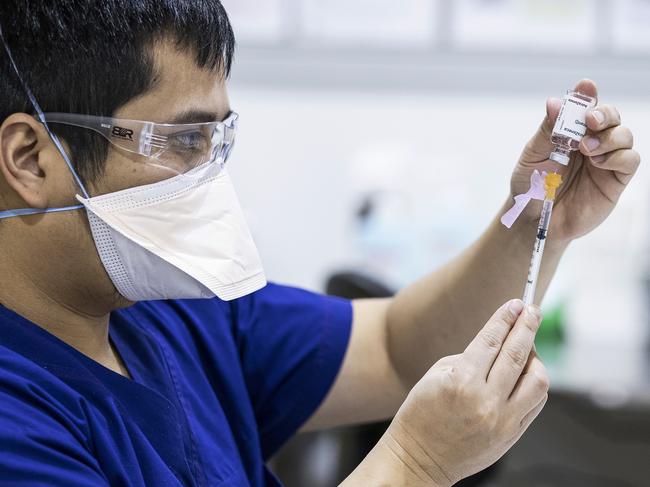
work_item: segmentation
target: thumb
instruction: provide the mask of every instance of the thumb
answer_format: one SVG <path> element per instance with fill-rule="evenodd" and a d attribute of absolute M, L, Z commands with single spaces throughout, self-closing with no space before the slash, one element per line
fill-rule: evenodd
<path fill-rule="evenodd" d="M 535 134 L 529 141 L 524 150 L 522 160 L 528 162 L 541 162 L 547 160 L 551 151 L 553 150 L 553 145 L 551 141 L 551 137 L 553 128 L 561 107 L 562 101 L 558 98 L 548 98 L 546 101 L 546 115 Z"/>

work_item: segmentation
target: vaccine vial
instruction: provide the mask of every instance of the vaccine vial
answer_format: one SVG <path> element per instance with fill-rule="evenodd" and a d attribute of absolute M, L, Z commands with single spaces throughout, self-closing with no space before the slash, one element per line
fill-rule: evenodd
<path fill-rule="evenodd" d="M 586 121 L 586 115 L 589 109 L 595 107 L 596 103 L 596 99 L 584 94 L 570 90 L 564 97 L 561 109 L 555 123 L 551 138 L 554 148 L 550 155 L 550 159 L 563 165 L 567 165 L 570 159 L 571 152 L 577 150 L 579 145 L 587 130 Z"/>

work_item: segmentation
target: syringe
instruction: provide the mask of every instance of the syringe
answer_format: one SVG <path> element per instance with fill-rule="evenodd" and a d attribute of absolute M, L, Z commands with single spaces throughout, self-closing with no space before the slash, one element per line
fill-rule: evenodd
<path fill-rule="evenodd" d="M 526 305 L 534 303 L 536 288 L 544 249 L 552 214 L 556 191 L 562 181 L 561 175 L 554 173 L 549 173 L 545 179 L 545 197 L 543 204 L 535 242 L 530 263 L 527 280 L 524 291 L 522 300 Z"/>

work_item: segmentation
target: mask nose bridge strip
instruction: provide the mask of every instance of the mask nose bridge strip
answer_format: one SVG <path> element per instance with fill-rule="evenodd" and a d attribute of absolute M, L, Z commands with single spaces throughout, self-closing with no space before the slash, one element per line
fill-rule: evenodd
<path fill-rule="evenodd" d="M 31 90 L 24 80 L 19 70 L 4 36 L 2 27 L 0 24 L 0 39 L 13 69 L 17 76 L 30 102 L 37 113 L 39 119 L 46 129 L 50 137 L 61 154 L 65 161 L 76 183 L 82 192 L 85 199 L 90 197 L 84 186 L 80 178 L 75 170 L 60 140 L 50 129 L 45 119 L 44 113 L 41 108 Z"/>

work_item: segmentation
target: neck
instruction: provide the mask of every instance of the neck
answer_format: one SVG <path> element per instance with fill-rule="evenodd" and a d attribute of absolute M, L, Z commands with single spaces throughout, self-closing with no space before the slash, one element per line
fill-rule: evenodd
<path fill-rule="evenodd" d="M 53 275 L 58 277 L 66 274 L 52 272 L 53 269 L 42 269 L 34 274 L 35 266 L 26 269 L 18 264 L 22 261 L 15 254 L 8 258 L 0 256 L 0 303 L 34 323 L 85 355 L 113 371 L 126 375 L 126 370 L 110 343 L 109 336 L 109 318 L 111 307 L 108 303 L 102 307 L 100 299 L 96 299 L 86 291 L 75 293 L 74 289 L 65 288 L 70 282 L 65 278 L 58 279 L 58 285 L 47 282 L 47 278 Z"/>

